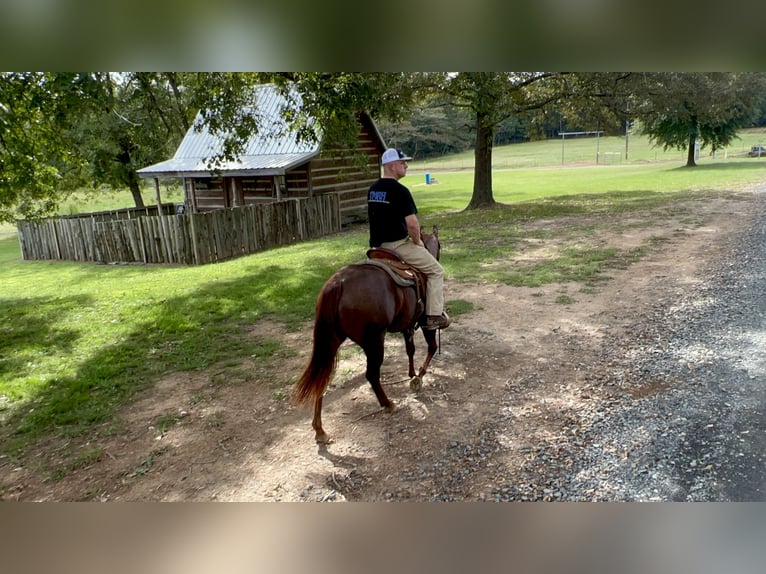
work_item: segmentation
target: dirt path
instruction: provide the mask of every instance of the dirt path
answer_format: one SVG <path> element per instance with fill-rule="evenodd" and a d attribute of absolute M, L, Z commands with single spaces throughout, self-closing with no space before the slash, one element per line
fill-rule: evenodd
<path fill-rule="evenodd" d="M 120 425 L 76 443 L 99 454 L 59 480 L 45 479 L 32 462 L 18 469 L 0 462 L 0 479 L 6 500 L 288 501 L 471 500 L 490 499 L 498 484 L 516 484 L 533 499 L 556 499 L 550 486 L 565 461 L 538 456 L 540 443 L 573 435 L 572 418 L 582 404 L 608 400 L 606 374 L 600 378 L 593 360 L 602 342 L 653 311 L 650 304 L 700 280 L 701 265 L 715 257 L 723 238 L 745 226 L 751 194 L 681 204 L 671 210 L 628 214 L 606 222 L 593 218 L 567 218 L 534 222 L 534 226 L 565 230 L 593 226 L 585 241 L 626 250 L 652 244 L 649 254 L 627 268 L 610 271 L 610 279 L 587 291 L 578 284 L 549 285 L 539 288 L 520 288 L 494 284 L 447 284 L 447 300 L 469 300 L 476 309 L 455 318 L 453 326 L 443 332 L 441 353 L 437 355 L 419 393 L 411 392 L 406 381 L 406 358 L 400 336 L 389 335 L 383 371 L 384 388 L 398 406 L 392 414 L 382 413 L 364 377 L 363 356 L 355 346 L 343 345 L 338 372 L 325 400 L 324 427 L 336 442 L 320 449 L 314 442 L 309 412 L 291 407 L 262 366 L 248 361 L 238 367 L 239 377 L 227 376 L 225 367 L 204 372 L 177 373 L 162 380 L 123 411 Z M 252 336 L 280 337 L 295 354 L 282 360 L 280 369 L 298 375 L 307 358 L 311 324 L 294 333 L 285 333 L 277 324 L 255 324 Z M 557 239 L 531 242 L 503 265 L 522 265 L 555 252 Z M 423 359 L 424 342 L 416 333 L 416 362 Z M 39 458 L 56 457 L 48 445 L 40 444 Z"/>

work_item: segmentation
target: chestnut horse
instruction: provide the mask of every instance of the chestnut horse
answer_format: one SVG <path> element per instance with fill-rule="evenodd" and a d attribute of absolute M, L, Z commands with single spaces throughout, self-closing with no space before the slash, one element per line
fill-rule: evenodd
<path fill-rule="evenodd" d="M 312 423 L 317 444 L 330 442 L 322 426 L 321 417 L 323 396 L 333 375 L 337 362 L 337 351 L 347 337 L 363 349 L 367 359 L 366 376 L 381 406 L 389 413 L 394 407 L 381 386 L 380 372 L 384 357 L 384 340 L 387 332 L 399 332 L 403 334 L 409 365 L 410 386 L 414 391 L 419 388 L 431 360 L 437 349 L 436 330 L 422 330 L 428 346 L 427 355 L 416 377 L 413 361 L 415 348 L 414 332 L 424 316 L 424 302 L 419 302 L 415 287 L 401 287 L 382 267 L 359 262 L 340 268 L 324 285 L 317 299 L 312 352 L 309 363 L 294 388 L 293 399 L 297 404 L 309 404 L 313 400 L 314 412 Z M 424 245 L 435 258 L 439 259 L 441 246 L 438 237 L 438 230 L 435 225 L 432 234 L 420 232 Z"/>

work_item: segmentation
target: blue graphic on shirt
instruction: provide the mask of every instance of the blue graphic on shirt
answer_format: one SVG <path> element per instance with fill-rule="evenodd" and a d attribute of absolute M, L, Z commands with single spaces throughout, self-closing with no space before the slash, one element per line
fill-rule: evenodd
<path fill-rule="evenodd" d="M 368 202 L 383 203 L 388 203 L 387 199 L 387 192 L 383 191 L 374 191 L 370 190 Z"/>

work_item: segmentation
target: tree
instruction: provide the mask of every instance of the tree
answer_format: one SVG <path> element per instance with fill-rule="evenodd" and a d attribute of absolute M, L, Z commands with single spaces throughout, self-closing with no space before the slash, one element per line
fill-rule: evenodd
<path fill-rule="evenodd" d="M 399 122 L 383 121 L 378 122 L 378 127 L 383 137 L 392 146 L 405 149 L 408 154 L 419 159 L 460 152 L 471 148 L 474 142 L 471 132 L 473 128 L 473 118 L 468 112 L 445 103 L 442 98 L 437 99 L 429 99 L 421 104 L 416 105 L 410 117 Z"/>
<path fill-rule="evenodd" d="M 260 80 L 259 74 L 205 73 L 5 73 L 0 76 L 0 218 L 5 221 L 49 215 L 68 191 L 88 186 L 129 187 L 137 207 L 143 205 L 136 169 L 165 159 L 172 153 L 192 123 L 197 110 L 203 110 L 203 122 L 215 129 L 223 125 L 247 99 L 248 88 Z M 241 119 L 232 131 L 234 137 L 254 129 L 255 120 Z"/>
<path fill-rule="evenodd" d="M 94 186 L 106 185 L 114 189 L 129 188 L 137 207 L 142 207 L 143 203 L 137 169 L 167 159 L 174 151 L 186 132 L 191 127 L 198 106 L 213 106 L 210 102 L 220 95 L 220 75 L 166 72 L 161 73 L 133 72 L 118 74 L 109 73 L 95 74 L 99 86 L 82 105 L 80 114 L 73 122 L 69 137 L 76 144 L 85 161 L 80 174 L 80 184 L 87 182 Z M 232 84 L 228 76 L 224 74 L 226 86 Z"/>
<path fill-rule="evenodd" d="M 492 179 L 492 151 L 495 133 L 499 125 L 510 117 L 524 114 L 539 109 L 566 96 L 568 92 L 564 74 L 527 72 L 513 73 L 479 72 L 462 72 L 446 78 L 444 90 L 451 96 L 454 105 L 468 109 L 474 114 L 476 131 L 474 180 L 472 197 L 467 208 L 474 209 L 491 207 L 496 204 L 493 196 Z"/>
<path fill-rule="evenodd" d="M 441 74 L 417 73 L 291 73 L 273 79 L 285 89 L 291 86 L 300 96 L 300 102 L 292 102 L 291 119 L 295 127 L 321 126 L 321 136 L 327 147 L 343 147 L 354 153 L 357 145 L 358 125 L 356 121 L 359 113 L 364 112 L 377 121 L 403 122 L 409 118 L 416 103 L 423 94 L 437 86 L 441 78 Z M 305 132 L 306 137 L 319 137 L 320 131 L 313 130 Z"/>
<path fill-rule="evenodd" d="M 47 73 L 8 73 L 0 75 L 0 218 L 5 221 L 49 215 L 68 191 L 87 186 L 109 185 L 113 187 L 129 187 L 138 206 L 142 203 L 136 168 L 166 157 L 173 144 L 179 141 L 189 123 L 188 114 L 177 100 L 172 102 L 174 81 L 173 74 Z"/>
<path fill-rule="evenodd" d="M 643 129 L 651 141 L 666 148 L 687 149 L 686 167 L 696 167 L 695 154 L 698 142 L 701 150 L 709 146 L 712 152 L 726 146 L 737 136 L 737 131 L 754 120 L 764 93 L 764 74 L 715 72 L 711 73 L 654 73 L 641 75 L 637 91 L 643 98 L 636 111 L 644 125 Z"/>
<path fill-rule="evenodd" d="M 60 199 L 62 181 L 69 171 L 78 167 L 81 161 L 65 136 L 72 110 L 77 108 L 83 94 L 90 92 L 88 77 L 77 74 L 25 73 L 1 73 L 0 78 L 0 220 L 10 222 L 20 217 L 39 217 L 49 213 Z"/>

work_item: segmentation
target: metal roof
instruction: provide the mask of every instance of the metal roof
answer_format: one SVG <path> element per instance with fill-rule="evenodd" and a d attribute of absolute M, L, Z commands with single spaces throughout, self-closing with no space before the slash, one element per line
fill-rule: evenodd
<path fill-rule="evenodd" d="M 319 153 L 319 143 L 298 142 L 294 131 L 289 128 L 282 116 L 282 112 L 287 103 L 274 85 L 263 85 L 257 87 L 254 92 L 252 112 L 258 119 L 258 133 L 253 135 L 247 142 L 239 159 L 223 163 L 215 166 L 215 171 L 229 175 L 282 175 L 287 170 L 307 161 Z M 208 164 L 207 158 L 214 156 L 222 147 L 222 138 L 209 133 L 206 126 L 199 130 L 192 126 L 187 132 L 172 159 L 137 170 L 140 177 L 209 175 L 212 169 Z M 197 114 L 194 124 L 201 125 L 201 115 Z"/>

